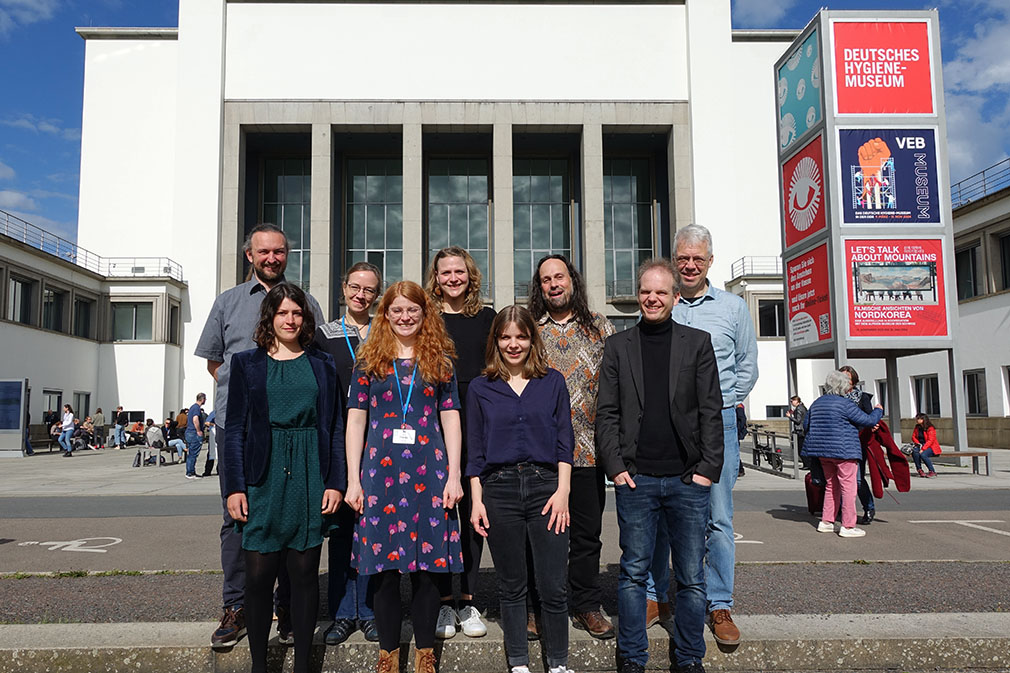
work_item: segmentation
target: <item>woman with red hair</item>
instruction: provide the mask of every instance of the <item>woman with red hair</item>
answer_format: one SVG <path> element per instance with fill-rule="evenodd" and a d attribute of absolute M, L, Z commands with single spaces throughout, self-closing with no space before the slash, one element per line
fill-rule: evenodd
<path fill-rule="evenodd" d="M 457 386 L 453 364 L 456 352 L 438 311 L 418 284 L 403 280 L 388 288 L 378 306 L 368 340 L 360 346 L 349 397 L 346 442 L 348 469 L 347 503 L 362 514 L 355 534 L 354 561 L 360 574 L 373 575 L 374 609 L 380 644 L 379 673 L 398 672 L 401 616 L 399 588 L 401 574 L 409 574 L 413 593 L 411 612 L 415 641 L 415 672 L 435 673 L 434 641 L 439 605 L 437 575 L 462 570 L 459 522 L 448 514 L 462 496 L 460 465 L 461 435 Z"/>

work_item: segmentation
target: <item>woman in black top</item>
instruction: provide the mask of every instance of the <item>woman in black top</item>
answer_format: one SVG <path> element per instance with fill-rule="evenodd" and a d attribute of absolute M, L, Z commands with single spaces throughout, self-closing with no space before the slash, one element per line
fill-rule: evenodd
<path fill-rule="evenodd" d="M 485 365 L 485 351 L 495 314 L 494 310 L 483 305 L 481 294 L 482 275 L 471 255 L 463 248 L 452 246 L 441 250 L 433 257 L 425 288 L 433 303 L 440 311 L 447 330 L 455 345 L 457 354 L 456 373 L 462 407 L 461 412 L 463 442 L 461 460 L 461 466 L 467 462 L 465 401 L 469 382 L 480 375 Z M 483 540 L 464 521 L 461 528 L 463 555 L 463 572 L 460 576 L 460 603 L 457 610 L 454 606 L 451 574 L 439 575 L 441 602 L 436 634 L 441 639 L 454 637 L 458 621 L 464 634 L 471 637 L 479 637 L 486 634 L 486 627 L 482 621 L 480 613 L 472 604 L 483 547 Z M 466 479 L 463 483 L 464 495 L 458 511 L 468 512 L 470 508 L 470 490 Z"/>

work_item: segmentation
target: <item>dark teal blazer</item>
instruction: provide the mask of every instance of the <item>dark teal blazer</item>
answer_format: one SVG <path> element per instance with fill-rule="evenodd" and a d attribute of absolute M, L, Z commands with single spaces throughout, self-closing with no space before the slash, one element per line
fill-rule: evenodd
<path fill-rule="evenodd" d="M 267 354 L 265 349 L 257 348 L 233 354 L 228 386 L 227 423 L 224 429 L 222 473 L 225 495 L 247 491 L 247 485 L 259 484 L 265 476 L 271 450 L 271 434 L 266 388 Z M 325 488 L 346 492 L 347 476 L 342 413 L 337 406 L 337 377 L 334 361 L 329 354 L 309 347 L 303 357 L 308 357 L 318 384 L 317 411 L 320 469 Z"/>

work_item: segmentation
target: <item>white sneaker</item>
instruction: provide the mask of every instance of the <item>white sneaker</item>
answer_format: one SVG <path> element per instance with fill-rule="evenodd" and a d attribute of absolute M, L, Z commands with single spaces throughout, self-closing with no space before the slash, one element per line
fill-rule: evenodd
<path fill-rule="evenodd" d="M 447 605 L 443 605 L 440 607 L 435 634 L 438 639 L 450 639 L 456 635 L 456 628 L 457 618 L 456 611 L 451 607 Z"/>
<path fill-rule="evenodd" d="M 817 532 L 826 533 L 832 533 L 837 531 L 836 527 L 834 522 L 828 522 L 821 520 L 818 524 L 817 528 Z"/>
<path fill-rule="evenodd" d="M 528 666 L 515 666 L 511 667 L 511 673 L 531 673 Z"/>
<path fill-rule="evenodd" d="M 862 537 L 865 536 L 865 531 L 862 529 L 854 527 L 852 528 L 846 528 L 842 527 L 838 532 L 839 537 L 850 538 Z"/>
<path fill-rule="evenodd" d="M 476 608 L 472 606 L 466 606 L 459 611 L 458 616 L 462 632 L 469 637 L 481 637 L 487 634 L 487 628 L 481 619 L 481 613 Z"/>
<path fill-rule="evenodd" d="M 549 669 L 549 673 L 575 673 L 570 669 L 565 666 L 560 666 Z"/>

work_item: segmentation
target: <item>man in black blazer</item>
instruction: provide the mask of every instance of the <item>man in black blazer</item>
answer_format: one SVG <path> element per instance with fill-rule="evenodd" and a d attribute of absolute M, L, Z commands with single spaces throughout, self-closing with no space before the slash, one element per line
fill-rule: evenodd
<path fill-rule="evenodd" d="M 621 673 L 642 673 L 648 660 L 648 640 L 646 632 L 646 582 L 653 554 L 658 522 L 662 516 L 669 525 L 674 572 L 678 588 L 675 605 L 674 653 L 678 672 L 704 672 L 701 662 L 705 654 L 704 631 L 707 608 L 703 565 L 709 509 L 709 488 L 720 476 L 723 460 L 722 398 L 715 355 L 708 333 L 672 322 L 671 311 L 679 299 L 679 278 L 676 268 L 665 258 L 645 261 L 638 272 L 638 297 L 642 318 L 637 325 L 606 340 L 600 379 L 596 423 L 598 452 L 608 476 L 614 481 L 622 554 L 618 590 L 619 629 L 617 647 Z"/>

